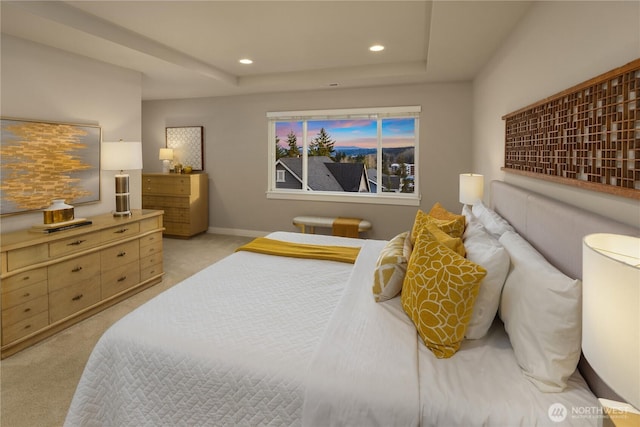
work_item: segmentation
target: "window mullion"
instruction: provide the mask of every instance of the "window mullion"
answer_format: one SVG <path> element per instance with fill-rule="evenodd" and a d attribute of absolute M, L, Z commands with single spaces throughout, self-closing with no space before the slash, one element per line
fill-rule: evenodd
<path fill-rule="evenodd" d="M 302 137 L 303 141 L 302 164 L 302 191 L 308 191 L 308 152 L 307 129 L 307 120 L 302 121 Z"/>
<path fill-rule="evenodd" d="M 382 119 L 378 117 L 377 122 L 377 148 L 376 159 L 377 169 L 377 179 L 376 194 L 382 193 L 383 179 L 382 171 L 383 171 L 382 163 L 383 159 L 382 150 Z"/>

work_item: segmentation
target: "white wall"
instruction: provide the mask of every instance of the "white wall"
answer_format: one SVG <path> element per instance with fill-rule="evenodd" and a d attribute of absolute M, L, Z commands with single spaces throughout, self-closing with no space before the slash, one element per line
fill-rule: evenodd
<path fill-rule="evenodd" d="M 143 152 L 146 172 L 161 172 L 161 163 L 158 159 L 158 152 L 165 142 L 165 126 L 204 126 L 205 142 L 205 170 L 210 174 L 210 226 L 213 231 L 238 234 L 282 230 L 295 231 L 291 218 L 298 215 L 317 215 L 362 217 L 372 221 L 373 228 L 366 237 L 386 239 L 411 228 L 417 207 L 280 200 L 267 200 L 268 150 L 266 113 L 270 111 L 411 105 L 421 105 L 419 162 L 420 166 L 421 208 L 428 211 L 437 200 L 449 209 L 458 211 L 462 208 L 458 201 L 458 173 L 468 172 L 471 165 L 471 83 L 453 83 L 394 86 L 356 89 L 339 89 L 198 99 L 143 102 Z"/>
<path fill-rule="evenodd" d="M 1 115 L 6 117 L 81 124 L 101 125 L 103 141 L 127 140 L 141 141 L 141 74 L 14 37 L 2 35 L 1 46 Z M 109 212 L 115 209 L 114 183 L 114 172 L 101 172 L 101 199 L 99 203 L 75 207 L 75 217 L 84 217 Z M 0 222 L 3 232 L 29 227 L 34 224 L 42 222 L 42 214 L 38 212 L 1 217 Z M 131 204 L 133 208 L 141 208 L 140 183 L 140 172 L 131 171 Z"/>
<path fill-rule="evenodd" d="M 473 171 L 485 174 L 485 186 L 491 179 L 500 179 L 613 218 L 632 225 L 640 226 L 640 205 L 638 201 L 506 173 L 499 170 L 504 164 L 504 124 L 502 116 L 622 65 L 640 57 L 640 1 L 615 2 L 611 1 L 546 1 L 535 2 L 520 24 L 475 80 L 473 87 Z M 490 197 L 485 190 L 485 200 Z"/>

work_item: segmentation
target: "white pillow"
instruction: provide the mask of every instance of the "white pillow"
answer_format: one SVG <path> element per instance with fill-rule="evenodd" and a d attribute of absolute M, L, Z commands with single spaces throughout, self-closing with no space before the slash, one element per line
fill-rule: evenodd
<path fill-rule="evenodd" d="M 517 233 L 506 231 L 499 240 L 511 256 L 511 268 L 504 285 L 499 311 L 514 350 L 516 358 L 525 376 L 543 392 L 560 392 L 566 387 L 568 378 L 576 370 L 581 350 L 581 282 L 566 276 L 554 267 L 526 241 Z"/>
<path fill-rule="evenodd" d="M 470 205 L 464 204 L 461 213 L 465 218 L 467 226 L 470 222 L 471 222 L 477 218 L 473 215 L 472 208 Z"/>
<path fill-rule="evenodd" d="M 481 223 L 486 229 L 490 233 L 499 239 L 502 234 L 507 231 L 515 231 L 511 225 L 507 221 L 494 211 L 483 204 L 481 200 L 473 204 L 472 211 L 473 215 L 478 218 Z"/>
<path fill-rule="evenodd" d="M 476 220 L 469 223 L 465 235 L 464 245 L 466 250 L 466 257 L 471 261 L 482 266 L 487 270 L 487 274 L 480 284 L 479 294 L 475 302 L 471 319 L 466 330 L 465 337 L 471 339 L 478 339 L 484 337 L 492 324 L 498 310 L 502 290 L 510 265 L 510 258 L 504 247 L 481 226 Z"/>

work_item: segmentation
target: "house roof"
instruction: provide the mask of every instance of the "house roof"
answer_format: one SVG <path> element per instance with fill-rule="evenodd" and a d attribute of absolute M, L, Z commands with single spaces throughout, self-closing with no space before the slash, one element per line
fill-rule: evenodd
<path fill-rule="evenodd" d="M 359 191 L 361 178 L 364 171 L 363 164 L 345 163 L 335 163 L 331 158 L 324 156 L 308 156 L 308 186 L 315 191 L 344 191 L 355 192 Z M 284 157 L 279 159 L 282 164 L 293 173 L 300 182 L 302 181 L 302 158 L 298 157 Z"/>
<path fill-rule="evenodd" d="M 364 170 L 364 165 L 361 163 L 325 163 L 326 167 L 340 184 L 344 191 L 353 192 L 359 192 L 362 177 Z"/>

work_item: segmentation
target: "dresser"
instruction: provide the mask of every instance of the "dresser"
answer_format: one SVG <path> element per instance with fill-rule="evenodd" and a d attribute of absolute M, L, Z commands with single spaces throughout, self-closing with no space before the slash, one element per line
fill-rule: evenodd
<path fill-rule="evenodd" d="M 163 228 L 163 212 L 155 210 L 134 210 L 130 217 L 114 217 L 111 213 L 89 218 L 91 225 L 46 234 L 29 229 L 0 235 L 0 300 L 1 358 L 9 356 L 140 291 L 161 281 L 163 274 L 162 234 Z"/>
<path fill-rule="evenodd" d="M 143 173 L 142 178 L 142 206 L 146 209 L 160 209 L 164 211 L 164 234 L 169 236 L 186 238 L 207 231 L 209 224 L 208 195 L 208 177 L 207 173 L 179 174 Z"/>

